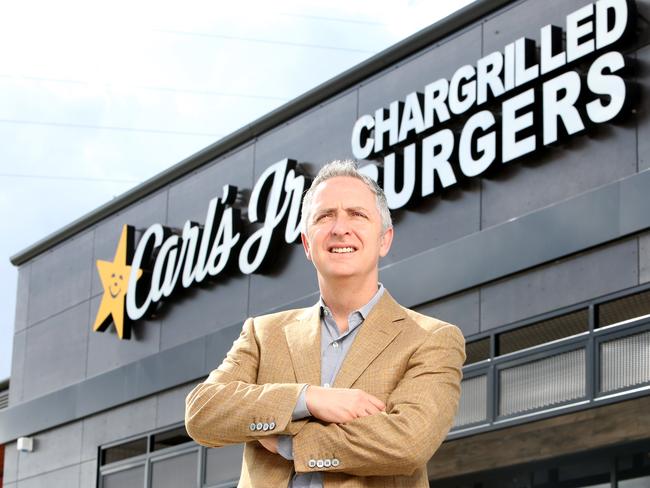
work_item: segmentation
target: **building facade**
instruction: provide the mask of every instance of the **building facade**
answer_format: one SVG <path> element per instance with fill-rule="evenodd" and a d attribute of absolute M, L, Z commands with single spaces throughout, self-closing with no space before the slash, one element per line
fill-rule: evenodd
<path fill-rule="evenodd" d="M 300 196 L 320 166 L 333 159 L 353 158 L 385 188 L 397 231 L 391 252 L 381 263 L 380 279 L 401 304 L 460 326 L 467 340 L 461 407 L 446 441 L 428 464 L 432 487 L 649 487 L 650 481 L 650 121 L 646 86 L 650 83 L 650 1 L 480 0 L 256 121 L 12 257 L 19 275 L 9 408 L 0 410 L 0 444 L 4 445 L 3 487 L 233 487 L 239 476 L 241 445 L 209 450 L 191 442 L 183 428 L 185 395 L 221 362 L 247 317 L 313 304 L 319 299 L 314 271 L 297 242 Z"/>

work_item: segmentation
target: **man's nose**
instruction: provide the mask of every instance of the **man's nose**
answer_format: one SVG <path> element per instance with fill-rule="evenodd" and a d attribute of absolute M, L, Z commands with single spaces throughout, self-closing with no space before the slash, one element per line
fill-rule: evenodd
<path fill-rule="evenodd" d="M 337 215 L 332 224 L 331 233 L 334 235 L 344 235 L 350 232 L 350 223 L 347 218 L 343 215 Z"/>

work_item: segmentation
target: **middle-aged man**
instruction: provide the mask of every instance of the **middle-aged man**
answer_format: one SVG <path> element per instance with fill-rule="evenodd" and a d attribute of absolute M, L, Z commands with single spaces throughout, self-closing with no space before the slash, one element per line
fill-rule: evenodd
<path fill-rule="evenodd" d="M 302 212 L 302 241 L 306 255 L 316 268 L 321 299 L 314 307 L 249 318 L 222 364 L 187 396 L 185 422 L 189 434 L 199 443 L 211 447 L 246 442 L 239 487 L 265 488 L 332 487 L 429 487 L 426 463 L 444 439 L 452 423 L 459 402 L 461 370 L 465 357 L 463 336 L 456 326 L 415 312 L 399 305 L 378 281 L 378 260 L 389 252 L 394 232 L 383 191 L 374 181 L 358 172 L 353 161 L 335 161 L 322 168 L 304 198 Z"/>

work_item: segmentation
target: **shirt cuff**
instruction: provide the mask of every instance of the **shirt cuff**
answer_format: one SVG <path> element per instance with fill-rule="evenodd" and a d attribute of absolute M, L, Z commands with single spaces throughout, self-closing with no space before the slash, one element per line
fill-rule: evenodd
<path fill-rule="evenodd" d="M 305 395 L 306 397 L 306 389 L 309 385 L 305 385 L 302 389 L 300 393 L 292 414 L 292 420 L 298 420 L 304 418 L 312 416 L 307 407 L 306 400 Z"/>
<path fill-rule="evenodd" d="M 293 447 L 292 436 L 286 435 L 278 436 L 278 440 L 277 449 L 279 454 L 283 457 L 288 460 L 293 460 Z"/>

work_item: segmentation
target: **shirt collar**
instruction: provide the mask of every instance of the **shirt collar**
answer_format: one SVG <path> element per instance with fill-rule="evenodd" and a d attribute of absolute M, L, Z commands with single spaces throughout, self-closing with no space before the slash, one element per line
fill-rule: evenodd
<path fill-rule="evenodd" d="M 353 311 L 350 315 L 350 317 L 357 313 L 361 315 L 362 320 L 365 320 L 373 308 L 377 303 L 382 296 L 384 292 L 384 287 L 381 281 L 378 285 L 378 289 L 374 296 L 367 303 L 361 307 Z M 318 303 L 320 308 L 321 314 L 325 313 L 329 313 L 329 309 L 325 303 L 321 295 Z"/>

